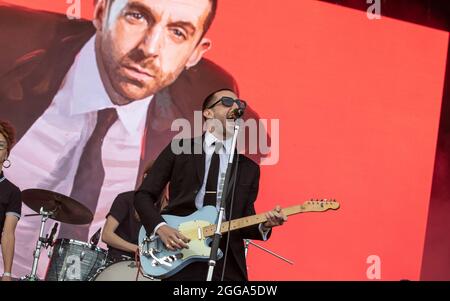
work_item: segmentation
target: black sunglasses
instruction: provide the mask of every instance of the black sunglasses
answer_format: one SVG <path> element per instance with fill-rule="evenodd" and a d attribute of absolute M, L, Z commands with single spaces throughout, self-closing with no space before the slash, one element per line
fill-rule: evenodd
<path fill-rule="evenodd" d="M 234 103 L 236 103 L 240 109 L 245 109 L 247 105 L 245 101 L 243 100 L 238 99 L 234 99 L 230 97 L 225 96 L 223 97 L 211 105 L 206 108 L 209 109 L 210 109 L 217 105 L 220 101 L 224 106 L 229 107 L 233 106 Z"/>

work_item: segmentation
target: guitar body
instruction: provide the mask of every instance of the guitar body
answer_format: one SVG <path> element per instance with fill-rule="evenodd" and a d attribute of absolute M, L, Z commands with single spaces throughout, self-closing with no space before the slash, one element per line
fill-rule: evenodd
<path fill-rule="evenodd" d="M 169 251 L 158 237 L 151 241 L 147 238 L 147 234 L 144 227 L 141 228 L 139 234 L 140 259 L 144 274 L 156 278 L 166 278 L 173 275 L 192 262 L 202 261 L 206 262 L 209 260 L 211 248 L 209 246 L 212 240 L 210 237 L 204 237 L 202 230 L 203 228 L 214 224 L 217 217 L 217 211 L 215 207 L 211 206 L 206 206 L 188 216 L 182 217 L 170 215 L 164 215 L 162 216 L 169 226 L 176 229 L 191 240 L 188 244 L 189 248 L 175 251 Z M 151 250 L 153 255 L 165 264 L 159 262 L 149 254 Z M 222 258 L 223 254 L 219 249 L 218 254 L 218 259 Z"/>

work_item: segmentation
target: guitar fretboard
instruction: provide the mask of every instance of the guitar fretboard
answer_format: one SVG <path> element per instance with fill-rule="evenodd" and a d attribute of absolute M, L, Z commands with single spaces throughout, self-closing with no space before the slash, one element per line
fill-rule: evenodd
<path fill-rule="evenodd" d="M 265 213 L 257 214 L 258 215 L 249 216 L 222 223 L 221 228 L 221 234 L 226 233 L 235 230 L 254 225 L 265 222 L 267 221 Z M 282 212 L 287 216 L 310 211 L 321 211 L 319 210 L 312 210 L 303 205 L 297 205 L 282 209 Z M 203 233 L 204 237 L 209 237 L 214 235 L 216 229 L 216 225 L 211 225 L 203 228 Z"/>

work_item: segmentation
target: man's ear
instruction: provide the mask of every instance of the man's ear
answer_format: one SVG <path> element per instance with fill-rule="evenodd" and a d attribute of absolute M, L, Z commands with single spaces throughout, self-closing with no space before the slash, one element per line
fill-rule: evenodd
<path fill-rule="evenodd" d="M 106 5 L 107 0 L 98 0 L 98 1 L 95 6 L 94 11 L 94 16 L 93 23 L 95 28 L 99 31 L 100 31 L 103 29 L 103 25 L 106 17 Z"/>
<path fill-rule="evenodd" d="M 189 59 L 186 65 L 186 69 L 188 69 L 194 66 L 201 60 L 203 56 L 207 51 L 211 49 L 212 45 L 212 41 L 206 38 L 202 38 L 202 39 L 198 45 L 197 45 Z"/>
<path fill-rule="evenodd" d="M 213 118 L 213 114 L 211 110 L 209 109 L 205 109 L 203 112 L 203 117 L 207 119 L 211 119 Z"/>

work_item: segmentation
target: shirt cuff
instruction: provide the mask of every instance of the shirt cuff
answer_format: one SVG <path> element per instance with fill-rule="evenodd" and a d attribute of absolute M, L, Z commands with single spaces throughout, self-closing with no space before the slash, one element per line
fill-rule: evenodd
<path fill-rule="evenodd" d="M 6 214 L 4 215 L 8 216 L 6 215 L 14 216 L 18 218 L 20 221 L 21 215 L 16 212 L 14 212 L 10 211 L 12 212 L 6 212 Z"/>
<path fill-rule="evenodd" d="M 263 241 L 267 241 L 268 238 L 267 237 L 271 229 L 269 228 L 268 230 L 264 231 L 263 230 L 263 226 L 261 222 L 258 227 L 259 231 L 260 232 L 263 239 Z"/>
<path fill-rule="evenodd" d="M 157 230 L 161 227 L 165 225 L 167 225 L 167 223 L 166 222 L 162 222 L 158 224 L 155 228 L 151 236 L 150 235 L 150 240 L 154 240 L 154 239 L 156 236 Z"/>

